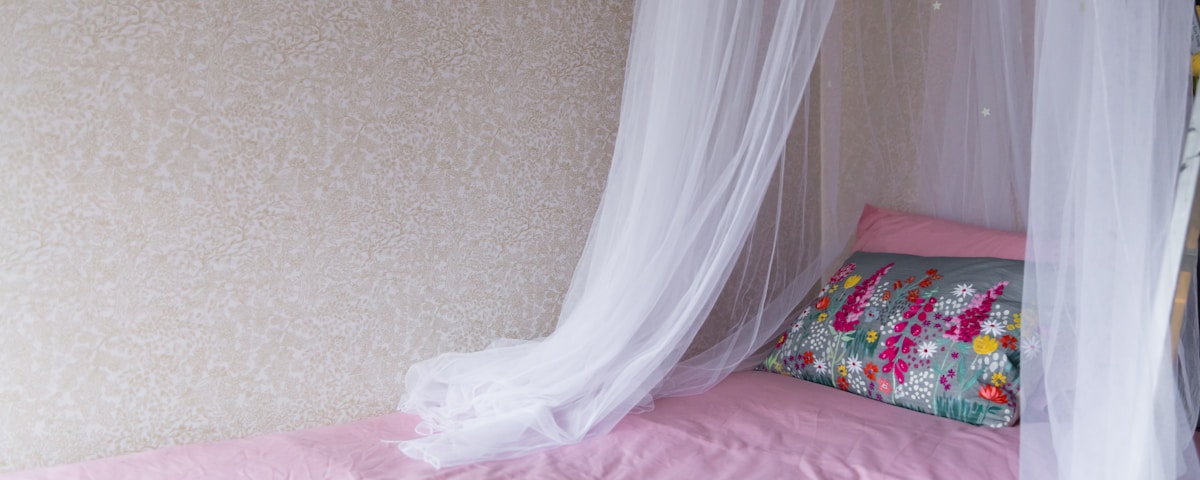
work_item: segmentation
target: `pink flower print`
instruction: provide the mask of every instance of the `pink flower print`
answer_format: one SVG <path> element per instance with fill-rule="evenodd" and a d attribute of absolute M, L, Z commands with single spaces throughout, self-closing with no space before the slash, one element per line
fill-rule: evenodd
<path fill-rule="evenodd" d="M 960 314 L 952 318 L 946 323 L 947 327 L 944 332 L 944 337 L 964 342 L 971 342 L 982 330 L 981 324 L 988 316 L 993 304 L 998 297 L 1003 294 L 1004 288 L 1009 282 L 1003 280 L 984 293 L 975 295 L 968 307 Z"/>
<path fill-rule="evenodd" d="M 904 373 L 908 370 L 909 366 L 904 360 L 896 358 L 899 352 L 907 353 L 915 343 L 901 334 L 888 338 L 885 343 L 889 346 L 879 356 L 880 359 L 887 361 L 882 368 L 883 373 L 894 373 L 898 383 L 904 383 Z M 896 346 L 897 342 L 901 344 L 901 348 Z"/>
<path fill-rule="evenodd" d="M 899 352 L 899 348 L 895 346 L 895 343 L 902 337 L 898 335 L 890 338 L 887 340 L 888 346 L 885 350 L 878 355 L 879 358 L 886 361 L 882 369 L 883 372 L 891 372 L 893 364 Z"/>
<path fill-rule="evenodd" d="M 903 384 L 905 381 L 905 373 L 909 370 L 909 365 L 902 359 L 897 359 L 895 367 L 894 372 L 898 384 Z"/>
<path fill-rule="evenodd" d="M 852 263 L 847 264 L 842 266 L 834 275 L 830 280 L 830 283 L 836 283 L 840 282 L 849 276 L 856 268 L 856 264 Z"/>
<path fill-rule="evenodd" d="M 907 311 L 903 314 L 903 318 L 908 319 L 915 317 L 918 319 L 923 321 L 927 319 L 929 313 L 933 311 L 936 299 L 932 298 L 927 299 L 918 297 L 909 298 L 911 303 Z"/>
<path fill-rule="evenodd" d="M 913 297 L 909 299 L 910 305 L 903 315 L 903 319 L 910 319 L 917 315 L 921 310 L 922 306 L 925 301 L 925 299 L 913 296 Z"/>
<path fill-rule="evenodd" d="M 892 389 L 891 384 L 885 379 L 881 379 L 879 383 L 879 391 L 885 394 L 890 393 Z"/>
<path fill-rule="evenodd" d="M 836 331 L 843 332 L 849 332 L 854 330 L 864 309 L 870 300 L 874 290 L 880 279 L 884 275 L 891 269 L 894 263 L 889 263 L 862 282 L 854 287 L 854 291 L 848 296 L 845 302 L 836 314 L 833 326 Z"/>

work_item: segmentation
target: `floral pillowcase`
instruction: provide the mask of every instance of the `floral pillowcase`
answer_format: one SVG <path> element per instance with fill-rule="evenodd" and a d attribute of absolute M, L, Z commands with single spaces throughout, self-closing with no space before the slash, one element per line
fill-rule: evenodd
<path fill-rule="evenodd" d="M 924 257 L 882 253 L 856 252 L 845 262 L 811 305 L 802 310 L 759 369 L 779 373 L 830 386 L 894 405 L 978 425 L 1001 427 L 1015 424 L 1018 413 L 1020 314 L 1023 267 L 1022 261 L 988 258 Z"/>

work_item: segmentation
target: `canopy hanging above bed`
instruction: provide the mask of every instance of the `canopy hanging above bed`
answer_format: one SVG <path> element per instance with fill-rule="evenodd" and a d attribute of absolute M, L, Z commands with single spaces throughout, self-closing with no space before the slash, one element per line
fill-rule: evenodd
<path fill-rule="evenodd" d="M 1027 478 L 1171 478 L 1200 475 L 1190 433 L 1198 409 L 1192 383 L 1196 362 L 1194 309 L 1176 358 L 1167 321 L 1173 287 L 1159 280 L 1161 267 L 1179 254 L 1165 250 L 1186 117 L 1190 2 L 1182 0 L 1058 2 L 838 2 L 701 2 L 639 1 L 630 46 L 619 130 L 606 190 L 553 335 L 532 341 L 500 340 L 482 352 L 442 355 L 409 370 L 402 409 L 422 415 L 427 437 L 400 444 L 406 454 L 445 466 L 518 455 L 604 433 L 626 414 L 650 407 L 652 397 L 703 392 L 722 379 L 779 331 L 789 314 L 844 250 L 856 217 L 866 201 L 991 227 L 1027 231 L 1021 359 L 1021 471 Z"/>

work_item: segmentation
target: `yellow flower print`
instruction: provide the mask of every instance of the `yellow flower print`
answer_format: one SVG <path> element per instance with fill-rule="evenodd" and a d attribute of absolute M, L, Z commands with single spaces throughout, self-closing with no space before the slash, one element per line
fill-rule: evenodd
<path fill-rule="evenodd" d="M 867 335 L 866 339 L 868 343 L 873 343 L 877 340 L 878 336 L 878 335 L 877 331 L 873 330 L 872 330 L 867 333 Z"/>
<path fill-rule="evenodd" d="M 839 365 L 838 370 L 839 375 L 844 377 L 847 373 L 847 368 L 843 365 Z"/>
<path fill-rule="evenodd" d="M 980 355 L 988 355 L 995 351 L 998 347 L 998 342 L 992 337 L 984 335 L 980 335 L 975 338 L 973 342 L 973 348 L 976 353 Z"/>
<path fill-rule="evenodd" d="M 1001 387 L 1007 383 L 1007 377 L 1003 373 L 997 372 L 993 374 L 991 381 L 993 385 L 997 387 Z"/>
<path fill-rule="evenodd" d="M 1011 331 L 1017 329 L 1021 327 L 1021 314 L 1016 312 L 1013 316 L 1013 321 L 1007 325 L 1007 329 Z"/>
<path fill-rule="evenodd" d="M 829 292 L 831 292 L 835 291 L 839 288 L 838 285 L 834 284 L 829 287 Z"/>
<path fill-rule="evenodd" d="M 829 314 L 822 312 L 824 313 L 819 314 L 817 319 L 819 323 L 820 322 L 824 322 L 827 319 L 828 315 Z"/>
<path fill-rule="evenodd" d="M 850 276 L 845 282 L 844 285 L 845 288 L 850 288 L 856 286 L 860 282 L 862 277 L 859 275 Z"/>

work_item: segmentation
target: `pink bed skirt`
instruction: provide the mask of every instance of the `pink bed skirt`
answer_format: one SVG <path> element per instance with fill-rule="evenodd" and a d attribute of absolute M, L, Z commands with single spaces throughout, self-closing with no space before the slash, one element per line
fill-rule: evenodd
<path fill-rule="evenodd" d="M 381 440 L 411 438 L 418 418 L 398 413 L 335 426 L 211 443 L 182 446 L 20 473 L 0 474 L 0 479 L 441 479 L 614 479 L 731 478 L 828 479 L 851 478 L 887 479 L 948 478 L 1000 479 L 1017 478 L 1017 428 L 993 429 L 977 427 L 879 403 L 831 388 L 770 373 L 744 372 L 735 374 L 704 395 L 658 400 L 654 412 L 626 417 L 610 434 L 522 458 L 439 470 L 409 458 Z"/>

